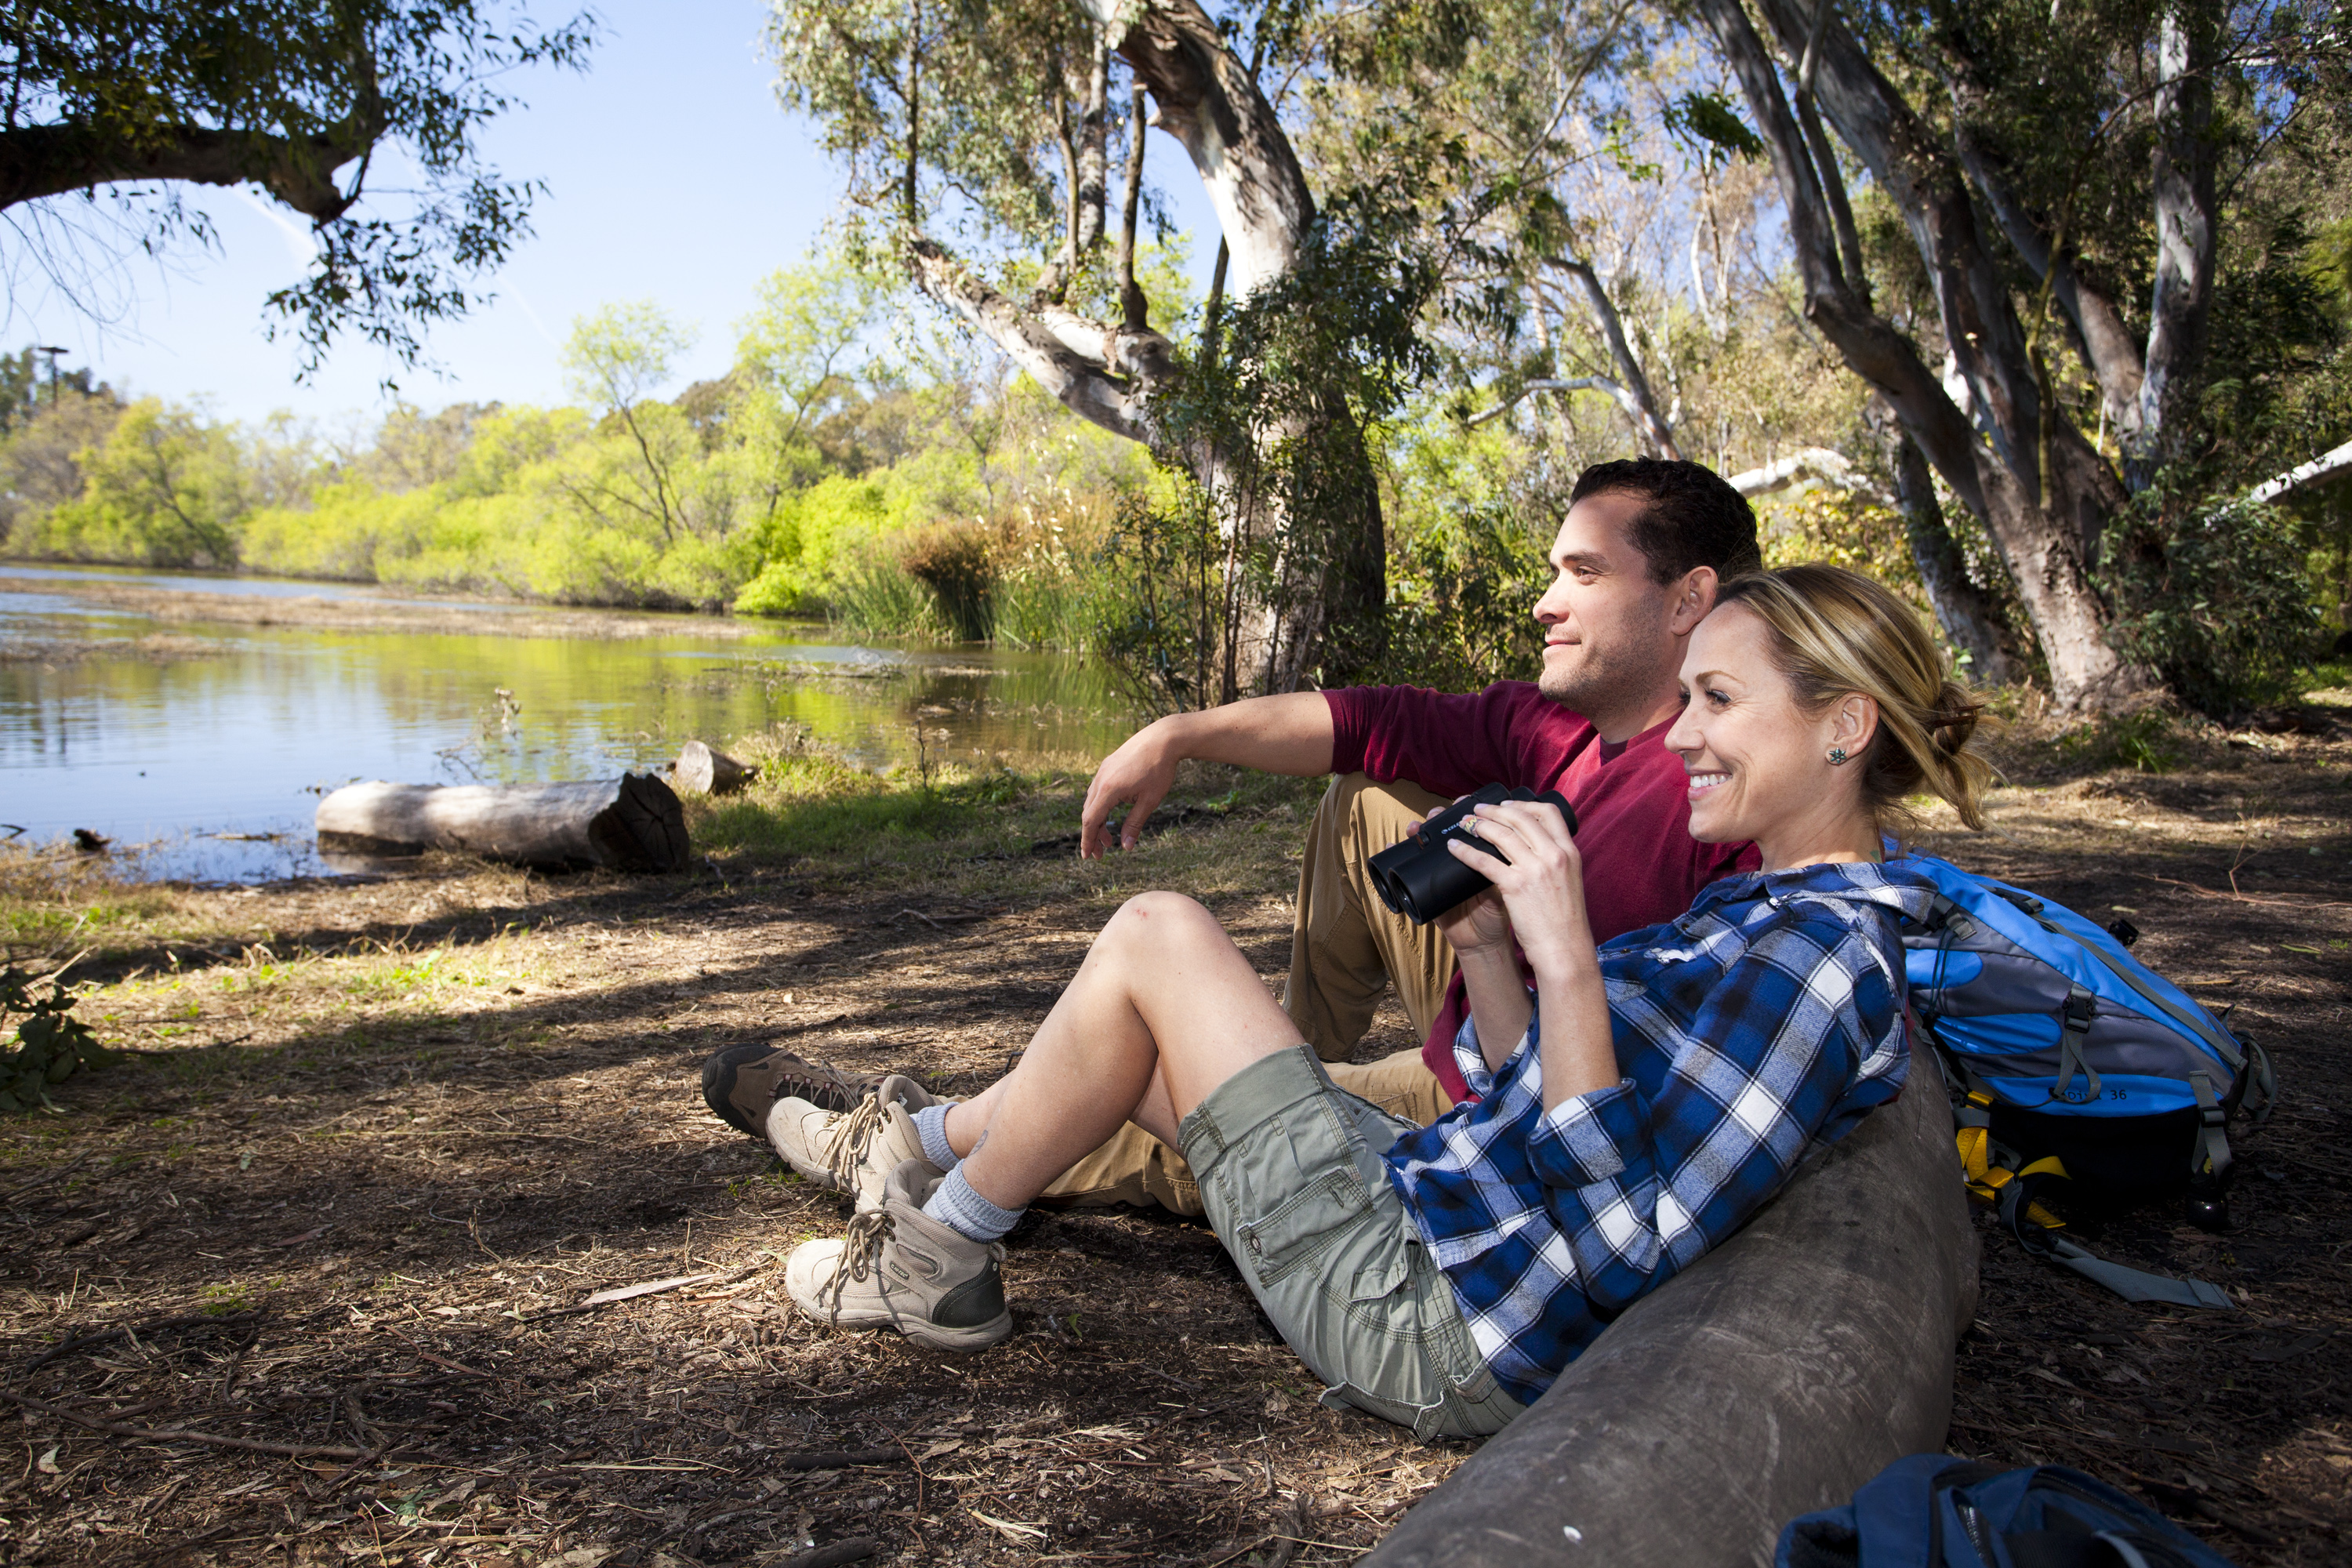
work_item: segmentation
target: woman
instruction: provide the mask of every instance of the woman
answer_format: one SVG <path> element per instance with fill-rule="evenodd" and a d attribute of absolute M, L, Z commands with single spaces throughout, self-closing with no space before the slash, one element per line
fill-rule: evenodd
<path fill-rule="evenodd" d="M 1818 1142 L 1834 1141 L 1900 1089 L 1907 1070 L 1897 917 L 1927 913 L 1928 885 L 1881 848 L 1903 797 L 1931 789 L 1975 826 L 1986 766 L 1967 751 L 1977 705 L 1951 682 L 1916 616 L 1878 584 L 1812 564 L 1733 580 L 1691 637 L 1682 672 L 1685 709 L 1665 742 L 1685 763 L 1695 838 L 1757 843 L 1764 870 L 1713 883 L 1683 918 L 1595 948 L 1586 920 L 1577 846 L 1556 809 L 1529 802 L 1479 807 L 1478 830 L 1509 862 L 1475 857 L 1496 885 L 1444 918 L 1472 1004 L 1455 1049 L 1477 1099 L 1423 1130 L 1337 1089 L 1243 955 L 1199 905 L 1167 892 L 1132 899 L 1108 924 L 1013 1073 L 970 1101 L 925 1105 L 893 1139 L 860 1138 L 857 1153 L 920 1145 L 927 1157 L 838 1176 L 879 1196 L 843 1240 L 804 1243 L 788 1260 L 787 1287 L 804 1311 L 846 1326 L 887 1326 L 943 1348 L 985 1345 L 1010 1331 L 994 1246 L 1029 1201 L 1127 1119 L 1180 1145 L 1200 1181 L 1207 1215 L 1275 1325 L 1342 1403 L 1433 1436 L 1496 1431 L 1539 1394 L 1613 1315 L 1732 1234 Z"/>

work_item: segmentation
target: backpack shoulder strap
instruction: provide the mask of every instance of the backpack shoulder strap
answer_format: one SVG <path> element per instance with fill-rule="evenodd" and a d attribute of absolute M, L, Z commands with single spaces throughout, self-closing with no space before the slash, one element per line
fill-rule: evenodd
<path fill-rule="evenodd" d="M 2134 1268 L 2103 1258 L 2034 1216 L 2040 1206 L 2032 1201 L 2043 1178 L 2065 1179 L 2063 1164 L 2053 1157 L 2032 1163 L 1998 1185 L 1999 1215 L 2002 1224 L 2029 1253 L 2077 1273 L 2107 1289 L 2128 1302 L 2155 1301 L 2188 1307 L 2233 1310 L 2236 1305 L 2221 1289 L 2200 1279 L 2184 1279 Z"/>

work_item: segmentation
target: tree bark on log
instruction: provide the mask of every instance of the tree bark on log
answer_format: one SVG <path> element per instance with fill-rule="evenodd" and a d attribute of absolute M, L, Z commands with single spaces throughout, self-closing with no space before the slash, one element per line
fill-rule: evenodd
<path fill-rule="evenodd" d="M 1895 1458 L 1945 1445 L 1958 1336 L 1974 1315 L 1978 1251 L 1953 1151 L 1951 1117 L 1931 1068 L 1919 1063 L 1907 1091 L 1798 1175 L 1739 1234 L 1622 1315 L 1526 1415 L 1494 1437 L 1363 1560 L 1375 1568 L 1705 1568 L 1769 1563 L 1780 1528 L 1795 1514 L 1837 1503 Z"/>
<path fill-rule="evenodd" d="M 435 786 L 373 782 L 345 786 L 321 799 L 314 820 L 321 848 L 395 855 L 443 848 L 546 868 L 604 868 L 627 871 L 670 872 L 685 868 L 691 848 L 677 795 L 652 775 L 625 774 L 621 779 L 523 786 Z"/>
<path fill-rule="evenodd" d="M 673 782 L 678 793 L 686 795 L 728 795 L 744 788 L 758 777 L 760 768 L 742 763 L 698 740 L 687 742 L 672 768 Z"/>

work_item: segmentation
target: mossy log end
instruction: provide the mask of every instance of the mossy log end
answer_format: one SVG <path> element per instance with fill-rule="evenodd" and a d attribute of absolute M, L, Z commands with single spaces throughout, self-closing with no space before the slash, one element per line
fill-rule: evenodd
<path fill-rule="evenodd" d="M 315 824 L 321 849 L 379 855 L 417 854 L 428 849 L 464 851 L 499 860 L 549 868 L 604 868 L 627 871 L 670 872 L 685 868 L 691 850 L 678 799 L 669 787 L 652 775 L 625 774 L 621 779 L 521 786 L 435 786 L 373 782 L 349 785 L 324 797 L 316 810 Z"/>
<path fill-rule="evenodd" d="M 1839 1503 L 1895 1458 L 1945 1447 L 1958 1337 L 1974 1316 L 1978 1251 L 1953 1151 L 1952 1121 L 1931 1067 L 1918 1062 L 1906 1092 L 1799 1174 L 1731 1240 L 1625 1311 L 1539 1400 L 1411 1511 L 1365 1563 L 1375 1568 L 1715 1568 L 1770 1563 L 1780 1528 L 1792 1516 Z"/>

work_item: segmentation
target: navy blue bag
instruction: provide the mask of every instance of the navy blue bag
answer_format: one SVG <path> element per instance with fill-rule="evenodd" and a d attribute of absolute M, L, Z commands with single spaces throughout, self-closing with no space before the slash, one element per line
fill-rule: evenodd
<path fill-rule="evenodd" d="M 2084 1472 L 2054 1465 L 2000 1470 L 1942 1454 L 1921 1454 L 1898 1460 L 1860 1489 L 1847 1506 L 1801 1516 L 1782 1530 L 1774 1568 L 2232 1568 L 2226 1558 L 2142 1502 Z"/>

